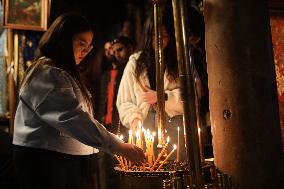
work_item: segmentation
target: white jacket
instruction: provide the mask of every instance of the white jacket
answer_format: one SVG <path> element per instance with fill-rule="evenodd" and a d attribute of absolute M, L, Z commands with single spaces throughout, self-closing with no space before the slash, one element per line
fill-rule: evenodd
<path fill-rule="evenodd" d="M 142 94 L 143 90 L 141 86 L 139 85 L 135 76 L 135 72 L 136 62 L 140 54 L 140 52 L 130 55 L 129 61 L 125 68 L 119 88 L 118 92 L 117 101 L 116 103 L 121 121 L 123 125 L 129 127 L 135 118 L 137 118 L 143 121 L 147 116 L 150 106 L 151 105 L 143 101 Z M 165 103 L 165 111 L 170 118 L 177 115 L 182 115 L 183 111 L 180 95 L 179 83 L 175 82 L 171 82 L 166 78 L 167 73 L 165 73 L 164 78 L 164 86 L 165 92 L 168 96 L 168 100 Z M 144 88 L 150 89 L 150 85 L 148 79 L 146 71 L 141 77 L 141 83 Z"/>
<path fill-rule="evenodd" d="M 73 155 L 88 155 L 97 152 L 96 148 L 100 149 L 111 154 L 116 146 L 121 142 L 116 136 L 110 133 L 98 122 L 90 114 L 81 91 L 74 79 L 64 70 L 48 65 L 44 64 L 34 76 L 30 83 L 24 85 L 20 92 L 20 100 L 16 111 L 13 144 L 21 146 L 45 149 Z M 44 58 L 38 61 L 51 61 L 50 59 Z"/>

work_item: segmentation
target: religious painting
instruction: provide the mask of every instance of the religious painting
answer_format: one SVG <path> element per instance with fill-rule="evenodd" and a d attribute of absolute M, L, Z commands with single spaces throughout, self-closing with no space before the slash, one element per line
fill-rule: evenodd
<path fill-rule="evenodd" d="M 280 115 L 281 127 L 282 133 L 283 151 L 284 149 L 284 12 L 272 12 L 274 13 L 270 13 L 270 21 L 272 38 L 274 54 L 274 58 L 276 74 L 276 78 L 278 94 L 279 109 Z"/>
<path fill-rule="evenodd" d="M 47 23 L 49 11 L 49 1 L 51 0 L 4 0 L 4 21 L 3 19 L 4 23 L 3 22 L 4 27 L 8 28 L 17 29 L 28 30 L 45 31 L 47 28 Z"/>

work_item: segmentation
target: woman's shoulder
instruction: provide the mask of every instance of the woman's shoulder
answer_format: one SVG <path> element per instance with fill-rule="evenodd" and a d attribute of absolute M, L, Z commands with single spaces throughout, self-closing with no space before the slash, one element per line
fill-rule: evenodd
<path fill-rule="evenodd" d="M 127 64 L 125 69 L 128 70 L 134 71 L 136 67 L 136 64 L 138 59 L 141 54 L 141 51 L 139 51 L 137 52 L 132 54 L 129 58 L 129 60 Z"/>
<path fill-rule="evenodd" d="M 70 80 L 69 81 L 72 79 L 71 75 L 67 73 L 68 72 L 64 70 L 56 66 L 55 67 L 55 62 L 51 59 L 44 57 L 43 57 L 38 60 L 39 61 L 38 63 L 40 67 L 38 70 L 38 73 L 33 77 L 35 77 L 37 81 L 39 81 L 43 83 L 53 83 L 54 87 L 61 86 L 66 84 L 66 80 Z"/>
<path fill-rule="evenodd" d="M 133 53 L 129 58 L 129 62 L 130 60 L 137 61 L 139 57 L 140 56 L 142 51 L 140 51 Z"/>
<path fill-rule="evenodd" d="M 40 66 L 40 70 L 42 71 L 46 71 L 49 72 L 49 71 L 56 72 L 63 72 L 64 70 L 57 67 L 55 61 L 54 61 L 51 59 L 46 57 L 42 57 L 37 60 L 37 64 Z"/>

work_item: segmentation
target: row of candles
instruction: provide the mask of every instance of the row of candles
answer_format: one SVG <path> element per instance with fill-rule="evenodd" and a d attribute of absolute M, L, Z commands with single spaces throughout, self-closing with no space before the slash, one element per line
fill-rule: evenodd
<path fill-rule="evenodd" d="M 178 145 L 173 144 L 173 148 L 169 154 L 167 154 L 167 149 L 169 145 L 169 141 L 170 139 L 171 138 L 167 137 L 167 142 L 163 146 L 156 159 L 154 151 L 154 145 L 156 133 L 154 132 L 151 133 L 149 129 L 145 130 L 141 125 L 141 122 L 138 126 L 139 130 L 138 132 L 135 132 L 135 136 L 134 138 L 132 130 L 129 131 L 128 142 L 130 144 L 134 144 L 144 150 L 144 146 L 146 147 L 145 152 L 146 150 L 146 159 L 148 163 L 148 165 L 147 169 L 151 171 L 159 171 L 165 164 L 174 153 L 176 150 L 177 152 L 177 157 L 176 161 L 179 162 L 180 142 L 180 130 L 178 126 Z M 120 165 L 123 169 L 128 170 L 132 165 L 132 163 L 124 158 L 120 156 L 115 156 Z M 144 164 L 140 167 L 144 172 L 146 169 L 145 164 Z M 123 140 L 123 135 L 119 135 L 120 139 Z M 165 157 L 162 162 L 162 157 Z M 160 132 L 158 132 L 158 135 L 160 135 Z M 157 167 L 158 163 L 160 165 Z"/>

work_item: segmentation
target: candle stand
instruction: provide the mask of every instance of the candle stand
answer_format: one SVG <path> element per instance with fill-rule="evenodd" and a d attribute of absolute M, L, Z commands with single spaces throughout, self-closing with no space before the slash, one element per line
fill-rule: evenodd
<path fill-rule="evenodd" d="M 166 166 L 164 170 L 158 171 L 153 171 L 147 170 L 143 171 L 139 171 L 139 168 L 134 166 L 134 169 L 137 168 L 137 170 L 125 170 L 120 167 L 115 167 L 115 171 L 117 179 L 119 183 L 118 189 L 194 189 L 198 187 L 192 186 L 190 176 L 190 171 L 186 170 L 186 165 L 181 164 L 177 165 L 176 163 L 169 162 Z M 231 189 L 232 187 L 231 179 L 227 175 L 223 174 L 217 170 L 212 161 L 206 161 L 202 167 L 202 175 L 204 183 L 204 189 Z M 173 170 L 179 168 L 184 170 Z"/>

